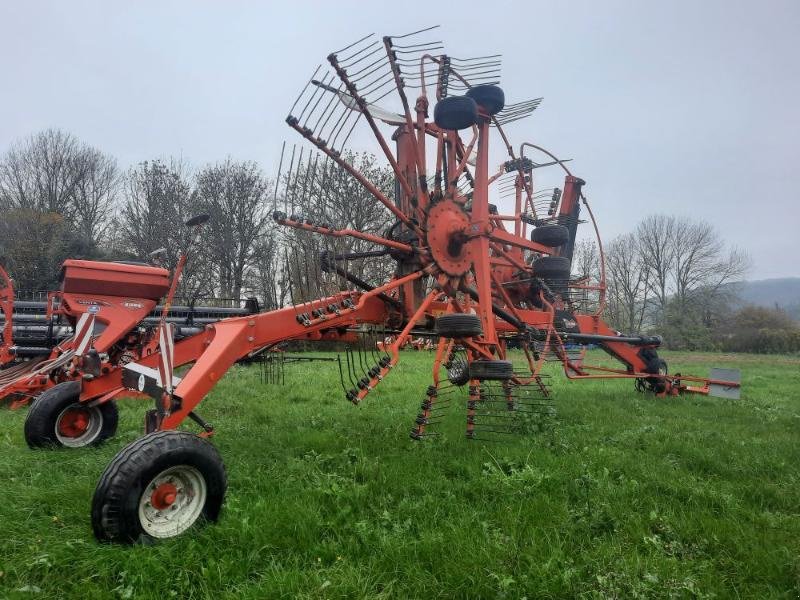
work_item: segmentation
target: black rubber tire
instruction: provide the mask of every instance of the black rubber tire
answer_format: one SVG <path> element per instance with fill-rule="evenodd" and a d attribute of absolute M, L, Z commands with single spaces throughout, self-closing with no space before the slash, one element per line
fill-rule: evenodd
<path fill-rule="evenodd" d="M 647 367 L 646 372 L 655 374 L 668 375 L 668 366 L 666 361 L 662 358 L 656 357 L 649 362 Z M 659 378 L 647 378 L 647 383 L 649 384 L 651 391 L 657 394 L 664 392 L 666 388 L 666 380 Z"/>
<path fill-rule="evenodd" d="M 140 521 L 138 510 L 141 495 L 148 484 L 160 473 L 172 467 L 186 465 L 193 467 L 202 475 L 206 485 L 206 500 L 198 520 L 216 521 L 220 514 L 227 486 L 227 477 L 223 461 L 217 449 L 209 442 L 189 432 L 169 430 L 150 433 L 124 447 L 108 465 L 98 482 L 92 501 L 91 518 L 94 535 L 98 541 L 128 544 L 153 538 L 145 533 Z"/>
<path fill-rule="evenodd" d="M 478 360 L 471 363 L 469 369 L 469 373 L 470 379 L 485 380 L 510 380 L 514 375 L 512 362 L 505 360 Z"/>
<path fill-rule="evenodd" d="M 56 436 L 56 428 L 59 415 L 68 407 L 73 404 L 77 404 L 81 389 L 81 383 L 77 381 L 68 381 L 57 384 L 39 395 L 33 402 L 28 412 L 24 426 L 24 435 L 29 448 L 66 447 Z M 108 401 L 96 407 L 94 414 L 102 423 L 96 436 L 84 446 L 97 446 L 115 435 L 118 424 L 118 410 L 115 401 Z"/>
<path fill-rule="evenodd" d="M 468 365 L 464 360 L 459 360 L 452 363 L 447 369 L 448 380 L 452 385 L 461 386 L 465 385 L 469 382 L 470 374 Z"/>
<path fill-rule="evenodd" d="M 474 337 L 482 334 L 482 327 L 480 319 L 477 315 L 458 313 L 441 315 L 436 320 L 436 330 L 439 336 L 445 338 L 463 338 Z"/>
<path fill-rule="evenodd" d="M 466 93 L 466 96 L 473 99 L 488 115 L 492 116 L 498 113 L 504 108 L 505 102 L 505 98 L 503 90 L 499 86 L 488 84 L 471 87 Z"/>
<path fill-rule="evenodd" d="M 476 102 L 471 98 L 464 96 L 451 96 L 442 99 L 436 105 L 434 109 L 434 121 L 441 129 L 450 130 L 461 130 L 474 126 L 478 121 L 478 108 Z"/>
<path fill-rule="evenodd" d="M 566 244 L 569 240 L 569 231 L 565 226 L 556 224 L 540 225 L 531 231 L 531 241 L 550 247 L 558 247 Z"/>
<path fill-rule="evenodd" d="M 571 271 L 571 266 L 570 261 L 567 257 L 551 256 L 543 256 L 534 261 L 533 266 L 533 272 L 534 276 L 549 280 L 565 280 L 569 279 Z"/>

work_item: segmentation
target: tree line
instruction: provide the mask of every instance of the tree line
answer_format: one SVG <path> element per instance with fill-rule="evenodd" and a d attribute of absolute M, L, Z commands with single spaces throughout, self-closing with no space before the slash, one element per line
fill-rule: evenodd
<path fill-rule="evenodd" d="M 113 157 L 58 129 L 48 129 L 13 144 L 0 161 L 0 258 L 21 290 L 48 290 L 58 288 L 59 266 L 67 258 L 156 262 L 172 270 L 189 238 L 183 223 L 198 212 L 212 216 L 185 268 L 179 292 L 183 298 L 222 297 L 238 302 L 245 296 L 257 296 L 264 308 L 271 309 L 318 294 L 319 290 L 334 287 L 332 278 L 319 268 L 319 254 L 325 250 L 325 243 L 314 242 L 312 235 L 276 227 L 272 218 L 273 209 L 287 204 L 287 192 L 298 210 L 307 215 L 315 211 L 317 219 L 366 231 L 381 232 L 390 225 L 387 211 L 376 210 L 374 202 L 337 165 L 299 162 L 278 181 L 269 180 L 255 162 L 226 160 L 192 171 L 185 161 L 173 158 L 144 161 L 124 171 Z M 387 168 L 377 166 L 373 155 L 347 155 L 391 196 L 394 187 Z M 343 240 L 334 246 L 337 253 L 360 250 L 361 241 Z M 381 275 L 362 263 L 356 267 L 361 278 Z M 302 198 L 297 187 L 302 177 L 304 185 Z M 385 272 L 386 262 L 376 261 Z M 151 254 L 163 248 L 157 258 Z"/>
<path fill-rule="evenodd" d="M 800 352 L 800 328 L 781 308 L 742 306 L 737 297 L 737 285 L 751 269 L 750 261 L 745 252 L 727 245 L 713 226 L 705 221 L 670 215 L 656 214 L 643 218 L 632 231 L 614 238 L 604 248 L 607 295 L 606 317 L 614 327 L 627 333 L 657 333 L 663 336 L 666 347 L 674 349 L 765 352 Z M 578 246 L 575 265 L 579 274 L 599 276 L 599 252 L 596 243 L 584 241 Z"/>

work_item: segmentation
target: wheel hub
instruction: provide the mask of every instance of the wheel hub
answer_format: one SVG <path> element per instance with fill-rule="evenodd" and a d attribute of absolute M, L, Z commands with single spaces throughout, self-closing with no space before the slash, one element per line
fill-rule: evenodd
<path fill-rule="evenodd" d="M 140 497 L 138 513 L 141 526 L 146 534 L 156 538 L 174 537 L 187 529 L 201 516 L 208 492 L 205 478 L 195 467 L 188 465 L 177 465 L 167 469 L 156 475 L 144 489 Z"/>
<path fill-rule="evenodd" d="M 91 416 L 85 408 L 81 407 L 70 408 L 64 412 L 59 421 L 58 426 L 59 433 L 65 437 L 72 438 L 78 438 L 86 433 L 91 423 Z"/>
<path fill-rule="evenodd" d="M 152 506 L 159 510 L 164 510 L 175 503 L 179 490 L 172 482 L 166 482 L 158 486 L 151 494 L 150 502 Z"/>
<path fill-rule="evenodd" d="M 428 212 L 426 240 L 433 260 L 442 271 L 448 275 L 457 277 L 466 274 L 472 266 L 473 260 L 467 234 L 469 226 L 469 217 L 457 203 L 451 200 L 443 200 L 434 205 Z"/>

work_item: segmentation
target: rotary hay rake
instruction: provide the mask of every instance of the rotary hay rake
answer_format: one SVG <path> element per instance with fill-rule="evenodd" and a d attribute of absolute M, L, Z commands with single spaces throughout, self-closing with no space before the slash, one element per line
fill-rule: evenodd
<path fill-rule="evenodd" d="M 601 319 L 606 289 L 602 272 L 599 282 L 570 279 L 570 259 L 583 206 L 597 234 L 594 218 L 582 190 L 585 182 L 571 173 L 562 159 L 531 143 L 512 147 L 505 127 L 533 113 L 541 99 L 507 104 L 499 86 L 499 56 L 460 59 L 443 54 L 441 42 L 424 40 L 432 29 L 411 34 L 378 39 L 371 35 L 329 56 L 330 70 L 318 68 L 289 112 L 287 124 L 315 147 L 315 153 L 289 160 L 285 211 L 275 211 L 275 221 L 291 230 L 327 239 L 320 260 L 312 268 L 336 290 L 315 300 L 310 286 L 295 289 L 293 306 L 262 314 L 221 321 L 194 335 L 69 389 L 63 383 L 42 394 L 32 407 L 42 422 L 53 423 L 60 408 L 74 403 L 97 407 L 130 390 L 154 397 L 156 406 L 146 414 L 146 435 L 122 450 L 108 466 L 96 487 L 92 505 L 92 525 L 98 540 L 128 543 L 144 537 L 167 538 L 186 531 L 201 515 L 215 521 L 221 508 L 226 486 L 225 468 L 215 448 L 204 439 L 214 429 L 194 412 L 198 404 L 237 359 L 288 340 L 353 340 L 354 332 L 365 332 L 374 339 L 358 353 L 346 355 L 345 396 L 356 404 L 372 391 L 400 360 L 400 350 L 410 337 L 437 336 L 431 384 L 427 389 L 411 435 L 417 439 L 427 436 L 442 407 L 441 397 L 468 383 L 466 434 L 470 439 L 498 429 L 496 418 L 545 404 L 549 391 L 542 369 L 547 359 L 560 361 L 569 379 L 628 378 L 659 395 L 736 389 L 739 382 L 670 375 L 657 353 L 658 337 L 619 335 Z M 347 223 L 337 226 L 330 219 L 324 184 L 334 170 L 346 172 L 394 221 L 386 233 L 366 232 Z M 360 123 L 374 138 L 396 177 L 395 194 L 387 194 L 342 153 Z M 396 268 L 389 280 L 374 286 L 349 269 L 352 261 L 391 256 Z M 563 189 L 544 193 L 533 185 L 544 167 L 560 168 L 565 174 Z M 585 364 L 585 347 L 598 345 L 621 362 L 624 368 L 612 369 Z M 489 202 L 493 186 L 513 196 L 513 212 L 505 213 Z M 495 171 L 489 171 L 490 139 L 499 139 L 507 156 Z M 516 370 L 506 356 L 509 345 L 519 345 L 525 357 L 525 370 Z M 200 436 L 174 430 L 188 417 L 203 427 Z M 379 249 L 342 252 L 343 240 L 357 240 Z M 324 192 L 312 203 L 305 201 L 316 182 Z M 182 378 L 174 377 L 173 369 L 194 362 Z M 413 108 L 406 91 L 419 90 Z M 532 151 L 546 157 L 540 164 L 532 160 Z M 383 107 L 394 97 L 398 112 Z M 379 351 L 379 339 L 389 341 Z"/>

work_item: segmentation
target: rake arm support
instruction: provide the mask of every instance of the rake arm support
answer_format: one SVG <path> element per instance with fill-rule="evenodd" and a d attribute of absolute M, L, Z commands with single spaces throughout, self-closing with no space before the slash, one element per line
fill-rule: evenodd
<path fill-rule="evenodd" d="M 354 397 L 350 398 L 352 402 L 357 403 L 361 401 L 383 378 L 399 361 L 399 352 L 413 329 L 417 322 L 423 319 L 430 306 L 437 297 L 441 295 L 441 291 L 435 290 L 428 294 L 422 302 L 417 310 L 391 345 L 389 349 L 390 355 L 390 359 L 381 364 L 378 371 L 372 375 L 366 384 L 358 390 L 354 390 L 355 394 Z"/>

